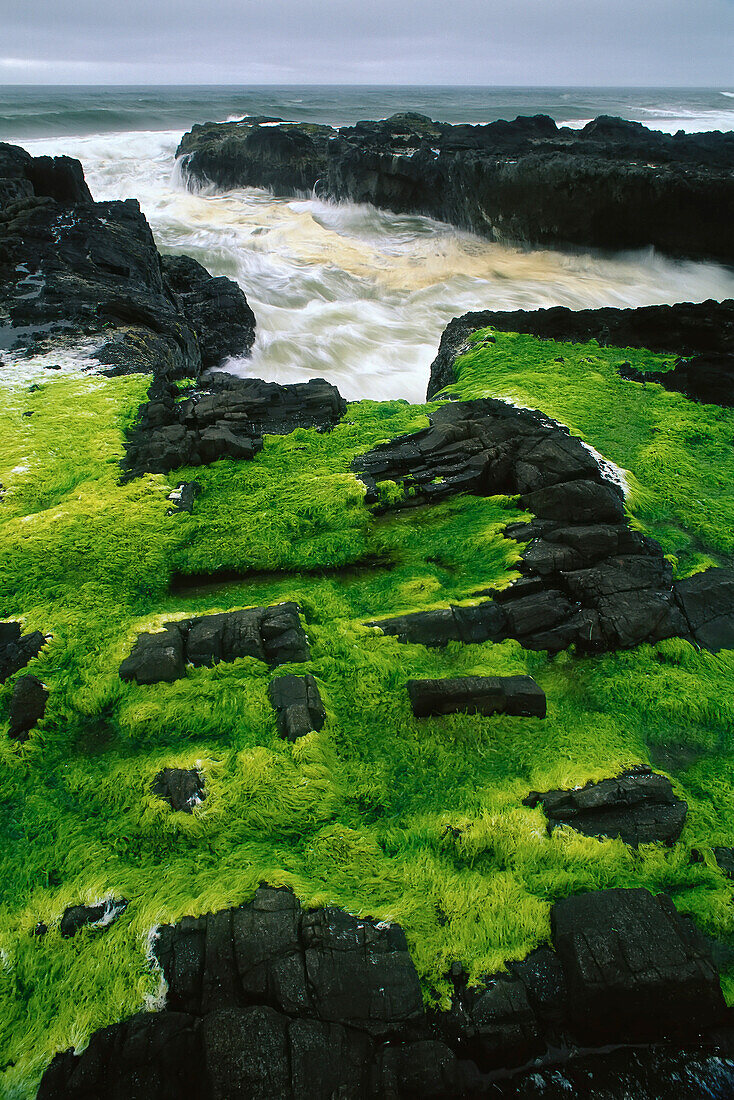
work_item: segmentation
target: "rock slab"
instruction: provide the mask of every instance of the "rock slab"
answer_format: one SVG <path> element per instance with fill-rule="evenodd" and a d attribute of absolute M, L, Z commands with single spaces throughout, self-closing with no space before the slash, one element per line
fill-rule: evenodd
<path fill-rule="evenodd" d="M 417 717 L 437 716 L 461 712 L 488 716 L 502 714 L 515 716 L 544 718 L 546 714 L 546 695 L 530 676 L 492 677 L 473 676 L 453 679 L 411 680 L 406 685 L 413 713 Z"/>
<path fill-rule="evenodd" d="M 277 727 L 281 737 L 292 742 L 312 731 L 321 729 L 326 719 L 326 714 L 315 679 L 310 673 L 303 676 L 289 675 L 272 680 L 269 687 L 269 698 L 276 712 Z"/>

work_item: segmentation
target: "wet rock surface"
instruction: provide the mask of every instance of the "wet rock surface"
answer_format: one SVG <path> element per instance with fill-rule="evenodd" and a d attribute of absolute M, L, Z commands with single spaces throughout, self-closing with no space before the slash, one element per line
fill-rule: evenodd
<path fill-rule="evenodd" d="M 322 729 L 326 718 L 326 714 L 316 681 L 310 673 L 304 676 L 290 675 L 278 678 L 272 681 L 269 687 L 269 697 L 275 711 L 278 730 L 281 736 L 290 741 L 294 741 L 312 731 Z"/>
<path fill-rule="evenodd" d="M 266 607 L 254 608 L 165 623 L 163 631 L 139 635 L 130 656 L 120 666 L 120 678 L 143 684 L 174 681 L 185 676 L 187 663 L 197 667 L 213 665 L 221 661 L 230 662 L 242 657 L 253 657 L 274 666 L 292 661 L 299 662 L 310 660 L 310 650 L 295 603 L 288 602 Z"/>
<path fill-rule="evenodd" d="M 122 466 L 126 477 L 138 476 L 145 472 L 163 473 L 187 465 L 205 465 L 222 458 L 250 460 L 263 448 L 263 434 L 287 434 L 299 427 L 330 430 L 346 411 L 346 403 L 334 386 L 322 379 L 312 379 L 305 383 L 283 385 L 216 372 L 208 374 L 194 391 L 182 399 L 176 387 L 167 380 L 156 379 L 150 387 L 148 402 L 140 407 L 137 423 L 129 434 Z"/>
<path fill-rule="evenodd" d="M 32 674 L 28 674 L 21 677 L 14 683 L 9 710 L 10 725 L 9 730 L 9 738 L 22 742 L 28 740 L 30 732 L 44 716 L 49 695 L 48 691 L 40 680 Z"/>
<path fill-rule="evenodd" d="M 20 148 L 0 144 L 0 185 L 6 183 L 7 200 L 0 209 L 0 343 L 9 350 L 42 350 L 60 340 L 73 345 L 85 340 L 86 353 L 108 367 L 110 373 L 150 372 L 171 378 L 198 376 L 203 366 L 216 365 L 227 355 L 248 355 L 254 338 L 254 318 L 240 289 L 229 279 L 211 277 L 205 269 L 187 257 L 161 259 L 148 224 L 135 200 L 94 202 L 85 183 L 80 162 L 66 158 L 33 158 Z"/>
<path fill-rule="evenodd" d="M 532 807 L 540 805 L 548 819 L 549 832 L 558 825 L 568 825 L 587 836 L 618 838 L 631 845 L 661 841 L 671 845 L 679 839 L 687 815 L 687 804 L 674 794 L 670 780 L 664 776 L 655 774 L 648 766 L 638 766 L 615 777 L 588 783 L 585 787 L 569 790 L 558 789 L 545 792 L 531 792 L 523 804 Z"/>
<path fill-rule="evenodd" d="M 539 1056 L 536 1070 L 561 1058 L 563 1072 L 584 1076 L 590 1052 L 577 1050 L 577 1042 L 624 1042 L 631 1028 L 656 1042 L 664 1038 L 697 1042 L 707 1030 L 727 1023 L 717 975 L 703 940 L 689 920 L 679 917 L 667 897 L 654 898 L 644 890 L 605 890 L 555 903 L 552 920 L 554 949 L 541 948 L 504 975 L 491 976 L 470 988 L 459 965 L 452 971 L 454 992 L 450 1012 L 426 1011 L 403 931 L 397 926 L 355 917 L 333 908 L 304 911 L 290 890 L 260 887 L 252 903 L 162 928 L 155 950 L 168 986 L 166 1009 L 156 1014 L 140 1014 L 95 1034 L 83 1054 L 59 1053 L 43 1076 L 38 1100 L 84 1100 L 101 1095 L 160 1100 L 185 1094 L 211 1100 L 238 1097 L 328 1098 L 337 1095 L 359 1097 L 470 1097 L 525 1094 L 501 1091 L 527 1079 L 522 1070 L 515 1076 L 511 1070 Z M 615 1054 L 634 1058 L 654 1076 L 658 1055 L 639 1047 Z"/>
<path fill-rule="evenodd" d="M 196 768 L 190 769 L 164 768 L 155 776 L 151 789 L 153 793 L 168 802 L 173 810 L 191 814 L 196 806 L 200 804 L 206 797 L 204 778 L 201 772 Z"/>
<path fill-rule="evenodd" d="M 20 623 L 13 621 L 0 622 L 0 683 L 4 683 L 8 678 L 26 666 L 32 659 L 38 655 L 48 639 L 38 630 L 24 635 Z"/>
<path fill-rule="evenodd" d="M 683 303 L 670 306 L 654 306 L 624 309 L 611 307 L 580 310 L 558 307 L 534 310 L 470 312 L 451 321 L 442 335 L 438 354 L 432 365 L 427 395 L 429 400 L 455 381 L 454 360 L 466 348 L 468 338 L 477 330 L 488 327 L 507 332 L 516 332 L 562 342 L 585 343 L 595 339 L 600 345 L 624 348 L 645 348 L 654 352 L 678 355 L 689 361 L 688 375 L 694 380 L 700 369 L 701 384 L 708 387 L 714 386 L 730 398 L 719 403 L 729 404 L 731 399 L 727 379 L 734 348 L 734 300 L 728 299 L 721 302 Z M 689 396 L 707 399 L 695 392 L 693 381 Z M 683 368 L 678 378 L 683 384 Z"/>
<path fill-rule="evenodd" d="M 460 712 L 490 716 L 497 714 L 544 718 L 546 714 L 546 696 L 539 686 L 530 676 L 496 677 L 485 677 L 474 676 L 450 679 L 409 680 L 406 686 L 414 716 L 421 717 L 450 714 Z"/>
<path fill-rule="evenodd" d="M 734 190 L 734 137 L 723 133 L 667 135 L 621 119 L 600 116 L 580 130 L 561 127 L 545 115 L 475 126 L 441 124 L 423 115 L 404 113 L 379 122 L 363 122 L 338 130 L 265 118 L 198 126 L 184 136 L 177 152 L 189 177 L 198 182 L 214 182 L 220 187 L 271 186 L 282 193 L 316 190 L 322 197 L 368 203 L 400 213 L 425 214 L 493 238 L 625 248 L 653 245 L 674 254 L 730 260 L 734 254 L 734 231 L 727 215 Z"/>
<path fill-rule="evenodd" d="M 573 644 L 583 653 L 606 652 L 680 635 L 712 649 L 734 644 L 734 612 L 731 575 L 726 570 L 710 570 L 689 581 L 673 584 L 671 567 L 657 542 L 631 530 L 625 518 L 623 493 L 612 472 L 562 426 L 534 412 L 488 399 L 445 404 L 430 416 L 432 427 L 378 446 L 353 462 L 353 468 L 367 487 L 367 502 L 379 502 L 378 482 L 389 480 L 401 483 L 407 492 L 399 507 L 416 506 L 463 492 L 484 495 L 519 495 L 519 505 L 535 513 L 533 521 L 509 525 L 504 534 L 526 544 L 518 567 L 525 576 L 503 591 L 486 590 L 494 599 L 471 607 L 458 606 L 394 617 L 372 623 L 402 641 L 441 647 L 452 640 L 475 643 L 515 638 L 526 648 L 557 652 Z"/>
<path fill-rule="evenodd" d="M 645 384 L 650 382 L 660 384 L 667 390 L 681 393 L 688 398 L 707 404 L 716 404 L 723 407 L 734 407 L 734 350 L 730 353 L 715 353 L 703 354 L 686 359 L 679 359 L 671 370 L 645 373 L 624 364 L 619 369 L 620 376 L 627 380 Z"/>
<path fill-rule="evenodd" d="M 60 933 L 63 938 L 69 938 L 75 935 L 81 929 L 88 926 L 97 927 L 101 929 L 106 928 L 121 916 L 128 906 L 128 900 L 124 899 L 110 899 L 99 904 L 90 906 L 78 905 L 69 907 L 65 910 L 61 920 Z"/>

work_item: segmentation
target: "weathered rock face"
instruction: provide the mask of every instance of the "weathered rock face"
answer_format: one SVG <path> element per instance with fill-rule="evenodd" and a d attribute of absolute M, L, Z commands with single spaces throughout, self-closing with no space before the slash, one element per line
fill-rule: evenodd
<path fill-rule="evenodd" d="M 248 354 L 253 342 L 254 318 L 240 289 L 228 279 L 213 279 L 202 267 L 186 257 L 168 260 L 169 283 L 147 222 L 135 200 L 93 203 L 79 162 L 63 158 L 32 158 L 22 149 L 0 145 L 0 181 L 5 176 L 10 195 L 0 210 L 0 345 L 9 349 L 43 348 L 52 340 L 90 338 L 90 354 L 110 367 L 111 373 L 150 372 L 171 377 L 197 376 L 204 365 L 217 365 L 225 356 Z"/>
<path fill-rule="evenodd" d="M 203 774 L 196 768 L 191 769 L 165 768 L 156 775 L 151 788 L 153 793 L 167 801 L 173 810 L 191 814 L 196 806 L 200 804 L 206 797 Z"/>
<path fill-rule="evenodd" d="M 687 804 L 676 796 L 667 777 L 653 773 L 648 766 L 639 766 L 614 777 L 571 790 L 558 789 L 545 792 L 531 792 L 523 803 L 531 808 L 541 804 L 549 823 L 549 831 L 559 825 L 568 825 L 587 836 L 600 837 L 617 837 L 634 846 L 659 840 L 671 845 L 679 839 L 686 818 Z"/>
<path fill-rule="evenodd" d="M 484 677 L 474 676 L 451 679 L 423 680 L 409 680 L 406 686 L 414 716 L 419 717 L 450 714 L 460 712 L 490 716 L 496 714 L 544 718 L 546 714 L 546 696 L 539 686 L 530 676 L 498 677 Z"/>
<path fill-rule="evenodd" d="M 269 696 L 276 713 L 277 726 L 281 737 L 293 742 L 312 731 L 322 729 L 327 717 L 315 679 L 310 673 L 304 676 L 290 675 L 278 678 L 272 681 L 269 687 Z"/>
<path fill-rule="evenodd" d="M 454 361 L 465 347 L 469 336 L 481 328 L 491 327 L 501 331 L 524 333 L 544 339 L 578 343 L 593 340 L 604 346 L 635 347 L 692 358 L 688 373 L 691 389 L 690 396 L 706 400 L 699 386 L 704 387 L 709 400 L 714 387 L 719 395 L 726 394 L 730 359 L 734 352 L 734 300 L 729 299 L 722 302 L 684 303 L 668 306 L 654 306 L 629 309 L 608 308 L 580 310 L 558 307 L 528 311 L 485 311 L 468 313 L 451 321 L 443 333 L 437 357 L 432 365 L 427 395 L 429 400 L 455 381 Z M 700 370 L 700 384 L 694 381 Z M 679 379 L 683 384 L 683 367 Z"/>
<path fill-rule="evenodd" d="M 122 463 L 125 476 L 130 477 L 147 472 L 164 473 L 185 465 L 206 465 L 220 458 L 251 459 L 263 448 L 263 433 L 286 434 L 298 427 L 314 427 L 324 432 L 334 426 L 345 412 L 347 404 L 334 386 L 319 378 L 286 386 L 216 372 L 207 375 L 196 390 L 182 400 L 175 386 L 166 379 L 156 379 L 150 387 L 148 403 L 141 406 L 136 424 L 128 436 L 125 458 Z"/>
<path fill-rule="evenodd" d="M 21 676 L 14 684 L 9 713 L 10 721 L 9 735 L 12 739 L 22 742 L 28 740 L 30 731 L 44 715 L 49 693 L 40 680 L 32 674 Z"/>
<path fill-rule="evenodd" d="M 666 371 L 644 373 L 627 365 L 622 365 L 619 369 L 620 376 L 627 380 L 642 383 L 650 382 L 659 384 L 668 390 L 681 393 L 687 397 L 705 404 L 716 404 L 723 407 L 734 407 L 734 351 L 727 353 L 711 353 L 678 360 L 673 369 Z"/>
<path fill-rule="evenodd" d="M 734 139 L 731 134 L 666 135 L 620 119 L 600 117 L 579 131 L 558 127 L 547 115 L 479 126 L 449 126 L 420 115 L 401 114 L 380 122 L 364 122 L 339 130 L 263 120 L 195 127 L 177 149 L 191 178 L 223 187 L 273 186 L 290 194 L 318 186 L 319 193 L 334 199 L 370 203 L 399 212 L 426 214 L 494 238 L 626 248 L 651 245 L 675 254 L 730 260 L 734 253 L 734 234 L 728 214 L 734 192 Z"/>
<path fill-rule="evenodd" d="M 157 633 L 144 633 L 139 636 L 130 656 L 120 666 L 120 678 L 143 684 L 174 681 L 185 676 L 187 663 L 197 667 L 213 665 L 221 661 L 231 661 L 243 657 L 253 657 L 274 666 L 292 661 L 297 662 L 310 660 L 310 651 L 305 633 L 301 624 L 296 603 L 287 602 L 263 608 L 255 608 L 178 621 L 165 624 L 164 630 Z"/>
<path fill-rule="evenodd" d="M 368 502 L 378 501 L 377 483 L 386 479 L 402 483 L 410 493 L 399 506 L 414 506 L 465 491 L 481 495 L 519 494 L 520 505 L 536 513 L 533 521 L 508 526 L 506 536 L 528 543 L 519 566 L 526 577 L 501 592 L 489 592 L 495 599 L 472 607 L 452 607 L 402 616 L 372 623 L 403 641 L 442 646 L 452 640 L 474 643 L 515 638 L 527 648 L 558 651 L 574 644 L 583 652 L 605 652 L 673 636 L 692 637 L 704 646 L 713 638 L 714 627 L 707 635 L 702 610 L 698 618 L 687 617 L 677 599 L 670 566 L 657 543 L 631 530 L 624 516 L 623 493 L 581 441 L 544 416 L 490 399 L 446 404 L 431 415 L 431 427 L 377 447 L 354 461 L 353 468 L 366 485 Z M 716 638 L 734 637 L 734 619 L 721 602 Z M 704 574 L 712 591 L 728 592 L 727 574 L 720 570 Z"/>
<path fill-rule="evenodd" d="M 91 926 L 103 929 L 107 927 L 117 920 L 127 908 L 129 903 L 125 898 L 120 899 L 110 899 L 97 905 L 90 906 L 78 905 L 69 907 L 65 910 L 61 920 L 60 933 L 62 937 L 67 938 L 74 936 L 81 928 Z"/>
<path fill-rule="evenodd" d="M 734 647 L 734 570 L 710 569 L 675 584 L 676 596 L 690 625 L 691 630 L 699 644 L 715 652 L 721 649 Z"/>
<path fill-rule="evenodd" d="M 0 622 L 0 683 L 4 683 L 8 678 L 28 664 L 30 660 L 37 656 L 47 640 L 41 632 L 36 631 L 23 636 L 21 625 L 14 621 Z"/>
<path fill-rule="evenodd" d="M 460 966 L 453 968 L 454 996 L 450 1012 L 424 1012 L 419 982 L 401 929 L 329 908 L 305 913 L 290 890 L 261 887 L 250 904 L 162 928 L 156 950 L 168 987 L 167 1009 L 157 1014 L 140 1015 L 97 1033 L 80 1057 L 70 1051 L 56 1057 L 43 1078 L 38 1100 L 89 1100 L 100 1095 L 157 1100 L 189 1095 L 206 1100 L 261 1097 L 300 1100 L 349 1096 L 358 1100 L 388 1096 L 449 1098 L 487 1096 L 515 1080 L 507 1071 L 539 1055 L 552 1064 L 563 1048 L 564 1069 L 574 1072 L 578 1039 L 603 1045 L 633 1037 L 699 1039 L 698 1032 L 726 1021 L 719 981 L 703 940 L 689 921 L 678 916 L 667 897 L 654 898 L 643 890 L 611 890 L 563 900 L 553 908 L 554 951 L 544 947 L 502 974 L 469 988 Z"/>

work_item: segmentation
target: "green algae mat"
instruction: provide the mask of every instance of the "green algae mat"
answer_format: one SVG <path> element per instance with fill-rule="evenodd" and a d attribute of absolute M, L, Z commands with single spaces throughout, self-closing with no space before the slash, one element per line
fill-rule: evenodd
<path fill-rule="evenodd" d="M 0 1096 L 28 1098 L 55 1051 L 84 1046 L 95 1029 L 162 1002 L 163 990 L 149 953 L 156 925 L 247 901 L 261 882 L 291 886 L 306 905 L 325 904 L 403 924 L 428 1000 L 446 999 L 442 975 L 459 959 L 474 976 L 499 969 L 548 939 L 550 904 L 565 895 L 618 885 L 665 891 L 710 934 L 734 944 L 734 884 L 719 870 L 710 849 L 734 843 L 734 652 L 706 653 L 680 638 L 594 659 L 526 651 L 515 641 L 433 649 L 400 643 L 365 624 L 390 615 L 472 602 L 472 593 L 515 580 L 521 546 L 503 537 L 504 526 L 523 517 L 513 499 L 458 496 L 444 503 L 385 514 L 370 510 L 349 464 L 376 444 L 426 426 L 430 406 L 359 401 L 330 434 L 301 429 L 285 437 L 268 436 L 257 458 L 119 483 L 124 437 L 148 388 L 148 377 L 106 378 L 88 375 L 3 386 L 0 440 L 0 617 L 53 636 L 29 668 L 50 690 L 45 716 L 22 745 L 7 736 L 12 677 L 0 691 Z M 679 577 L 734 559 L 734 411 L 696 404 L 657 385 L 624 382 L 614 368 L 625 359 L 643 371 L 667 369 L 672 360 L 637 350 L 570 345 L 499 332 L 492 344 L 479 332 L 457 365 L 456 396 L 502 398 L 555 417 L 624 471 L 632 526 L 660 540 Z M 117 672 L 138 634 L 173 619 L 286 601 L 298 601 L 310 643 L 311 661 L 277 670 L 314 674 L 327 712 L 325 726 L 292 744 L 279 738 L 267 691 L 273 673 L 255 658 L 190 670 L 184 680 L 147 686 L 124 683 Z M 529 791 L 580 785 L 644 762 L 667 774 L 690 808 L 682 838 L 673 848 L 588 838 L 564 826 L 549 835 L 542 811 L 521 805 Z M 410 678 L 528 673 L 548 694 L 548 719 L 465 716 L 415 720 L 404 685 Z M 156 773 L 166 766 L 201 769 L 207 796 L 191 815 L 175 812 L 150 790 Z M 58 925 L 66 906 L 126 897 L 130 905 L 114 924 L 62 939 Z M 203 487 L 192 512 L 169 515 L 171 488 L 192 477 Z M 723 978 L 730 1001 L 734 999 L 734 967 Z M 383 484 L 384 502 L 396 500 L 397 486 Z"/>

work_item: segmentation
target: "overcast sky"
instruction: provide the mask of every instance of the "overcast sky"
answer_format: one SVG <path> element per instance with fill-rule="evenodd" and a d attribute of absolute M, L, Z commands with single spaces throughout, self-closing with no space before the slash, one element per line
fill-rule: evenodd
<path fill-rule="evenodd" d="M 0 83 L 315 83 L 671 85 L 729 86 L 734 84 L 734 0 L 249 0 L 0 0 Z"/>

